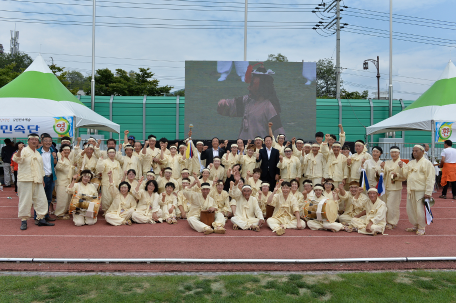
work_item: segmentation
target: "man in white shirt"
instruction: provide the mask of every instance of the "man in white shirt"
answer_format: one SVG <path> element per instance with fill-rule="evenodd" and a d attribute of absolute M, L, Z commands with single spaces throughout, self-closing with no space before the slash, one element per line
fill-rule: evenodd
<path fill-rule="evenodd" d="M 441 160 L 440 167 L 442 168 L 442 172 L 441 185 L 443 186 L 442 195 L 439 197 L 445 199 L 450 181 L 452 184 L 452 189 L 453 199 L 456 199 L 456 149 L 452 148 L 452 141 L 447 139 L 444 143 L 444 149 L 441 154 Z"/>
<path fill-rule="evenodd" d="M 42 134 L 42 147 L 38 148 L 37 150 L 41 155 L 43 163 L 43 167 L 45 175 L 43 179 L 44 185 L 44 189 L 48 203 L 48 206 L 51 206 L 52 198 L 55 182 L 57 178 L 54 168 L 57 163 L 57 154 L 52 144 L 52 137 L 48 134 Z M 49 212 L 45 216 L 45 221 L 55 221 L 55 218 L 51 218 Z M 34 219 L 35 217 L 35 224 L 38 225 L 37 215 L 35 211 Z"/>

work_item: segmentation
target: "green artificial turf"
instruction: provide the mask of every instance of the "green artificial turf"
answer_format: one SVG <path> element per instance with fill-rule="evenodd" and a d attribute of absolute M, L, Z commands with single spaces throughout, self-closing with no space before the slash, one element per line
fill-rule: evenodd
<path fill-rule="evenodd" d="M 255 275 L 247 274 L 208 276 L 191 275 L 159 276 L 103 276 L 99 275 L 43 277 L 39 276 L 0 276 L 0 302 L 170 302 L 364 302 L 456 302 L 456 271 L 416 271 L 411 272 L 352 273 L 334 274 L 273 275 L 263 274 Z"/>

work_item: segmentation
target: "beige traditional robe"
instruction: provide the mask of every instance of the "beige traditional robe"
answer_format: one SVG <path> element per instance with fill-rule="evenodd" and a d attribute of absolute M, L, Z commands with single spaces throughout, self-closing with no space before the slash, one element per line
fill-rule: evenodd
<path fill-rule="evenodd" d="M 159 173 L 160 169 L 159 163 L 153 162 L 154 157 L 155 158 L 160 159 L 157 157 L 160 153 L 160 149 L 155 147 L 153 150 L 150 146 L 146 149 L 146 153 L 145 155 L 143 154 L 142 166 L 143 176 L 146 176 L 147 172 L 151 170 L 152 167 L 154 171 L 154 172 Z"/>
<path fill-rule="evenodd" d="M 315 199 L 315 194 L 313 190 L 312 190 L 308 193 L 307 194 L 305 198 L 303 193 L 304 205 L 303 203 L 302 208 L 300 205 L 300 216 L 303 217 L 304 217 L 305 213 L 304 212 L 304 207 L 311 201 Z M 306 220 L 307 222 L 307 219 Z"/>
<path fill-rule="evenodd" d="M 350 169 L 350 174 L 349 179 L 347 183 L 349 183 L 353 181 L 359 181 L 360 177 L 360 168 L 362 164 L 362 160 L 364 159 L 368 160 L 373 158 L 372 157 L 371 155 L 365 151 L 364 151 L 360 154 L 356 153 L 352 155 L 348 158 L 352 160 L 350 165 L 346 164 Z"/>
<path fill-rule="evenodd" d="M 362 193 L 356 198 L 349 192 L 347 190 L 343 196 L 339 194 L 340 201 L 345 205 L 344 210 L 345 210 L 343 214 L 339 216 L 339 222 L 347 224 L 351 223 L 353 218 L 365 210 L 368 203 L 372 203 L 366 194 Z"/>
<path fill-rule="evenodd" d="M 217 169 L 216 169 L 214 165 L 210 170 L 210 174 L 209 179 L 213 181 L 213 180 L 217 179 L 218 180 L 222 180 L 224 183 L 226 179 L 226 175 L 224 167 L 220 165 Z"/>
<path fill-rule="evenodd" d="M 170 182 L 174 183 L 175 187 L 174 193 L 175 192 L 177 193 L 179 190 L 179 185 L 176 179 L 171 178 L 168 180 L 164 177 L 159 177 L 157 181 L 158 185 L 158 193 L 160 194 L 166 191 L 165 189 L 166 183 Z"/>
<path fill-rule="evenodd" d="M 18 174 L 17 181 L 19 201 L 18 210 L 18 217 L 24 220 L 29 219 L 32 205 L 36 212 L 38 220 L 44 218 L 48 211 L 48 204 L 43 185 L 43 178 L 45 175 L 42 158 L 40 154 L 37 150 L 34 151 L 28 146 L 22 149 L 20 158 L 17 153 L 14 154 L 12 159 L 18 164 Z"/>
<path fill-rule="evenodd" d="M 178 185 L 178 190 L 181 191 L 183 190 L 182 181 L 182 177 L 181 177 L 177 179 L 178 184 L 179 186 Z M 190 179 L 190 183 L 191 185 L 194 181 L 195 180 L 193 176 L 189 176 L 188 179 Z"/>
<path fill-rule="evenodd" d="M 55 170 L 57 179 L 55 184 L 56 192 L 56 199 L 57 203 L 56 204 L 55 215 L 59 217 L 63 216 L 67 214 L 69 209 L 70 197 L 66 190 L 67 186 L 71 183 L 72 178 L 75 172 L 74 167 L 68 158 L 63 157 L 58 160 L 56 167 L 55 165 Z"/>
<path fill-rule="evenodd" d="M 259 206 L 258 201 L 254 196 L 250 196 L 248 202 L 244 197 L 238 188 L 236 187 L 237 190 L 233 189 L 235 192 L 239 192 L 234 196 L 238 197 L 235 202 L 236 202 L 236 212 L 232 215 L 234 215 L 231 219 L 232 223 L 237 225 L 240 228 L 244 230 L 249 229 L 251 225 L 257 226 L 260 220 L 264 220 L 262 211 Z M 231 202 L 233 205 L 233 199 Z"/>
<path fill-rule="evenodd" d="M 177 193 L 177 202 L 178 207 L 176 210 L 177 216 L 181 218 L 182 214 L 179 208 L 179 206 L 182 206 L 186 214 L 188 213 L 191 205 L 190 201 L 183 195 L 183 190 Z"/>
<path fill-rule="evenodd" d="M 299 211 L 305 206 L 305 202 L 303 194 L 298 189 L 294 194 L 291 190 L 289 195 L 292 195 L 296 200 L 298 205 Z"/>
<path fill-rule="evenodd" d="M 211 187 L 212 189 L 213 187 L 213 181 L 212 181 L 208 179 L 205 182 L 202 177 L 200 180 L 199 178 L 199 180 L 201 184 L 206 183 L 208 183 Z M 196 185 L 191 188 L 193 191 L 201 193 L 201 188 L 198 186 Z"/>
<path fill-rule="evenodd" d="M 278 162 L 277 166 L 280 170 L 280 178 L 288 182 L 293 179 L 300 178 L 302 174 L 301 169 L 301 164 L 298 158 L 294 156 L 289 157 L 288 159 L 285 155 L 282 160 Z"/>
<path fill-rule="evenodd" d="M 232 168 L 235 164 L 239 164 L 240 163 L 240 159 L 244 156 L 240 154 L 233 155 L 231 152 L 229 154 L 227 153 L 223 155 L 222 160 L 222 164 L 223 164 L 225 168 L 225 172 L 227 172 L 229 168 Z M 228 155 L 228 160 L 226 159 L 227 157 Z M 226 179 L 226 175 L 225 173 L 225 177 Z"/>
<path fill-rule="evenodd" d="M 211 227 L 201 222 L 200 219 L 201 211 L 206 211 L 210 208 L 217 208 L 215 205 L 214 199 L 208 195 L 205 200 L 201 193 L 195 192 L 190 190 L 186 188 L 182 191 L 184 196 L 191 203 L 189 211 L 187 214 L 187 222 L 189 223 L 190 227 L 194 229 L 198 232 L 203 232 L 207 229 Z M 215 214 L 215 220 L 212 224 L 212 227 L 224 227 L 225 223 L 225 218 L 221 212 L 217 211 Z"/>
<path fill-rule="evenodd" d="M 307 168 L 307 175 L 312 181 L 314 186 L 317 184 L 321 183 L 321 180 L 325 174 L 326 164 L 326 162 L 323 154 L 319 152 L 316 156 L 311 152 L 306 156 Z"/>
<path fill-rule="evenodd" d="M 126 156 L 122 156 L 121 152 L 118 152 L 119 158 L 119 163 L 121 164 L 122 168 L 123 171 L 127 171 L 130 169 L 134 169 L 136 173 L 136 178 L 134 179 L 139 179 L 142 175 L 142 161 L 141 163 L 142 157 L 141 159 L 134 155 L 130 157 Z"/>
<path fill-rule="evenodd" d="M 259 206 L 262 211 L 264 217 L 266 214 L 266 209 L 267 201 L 269 197 L 272 193 L 273 192 L 268 191 L 267 195 L 264 195 L 262 191 L 259 191 L 255 197 L 258 201 Z M 261 196 L 260 194 L 261 192 Z"/>
<path fill-rule="evenodd" d="M 272 217 L 268 218 L 267 222 L 272 231 L 275 232 L 280 229 L 296 229 L 298 222 L 295 215 L 295 212 L 299 212 L 299 205 L 297 200 L 294 195 L 290 193 L 286 199 L 284 198 L 283 193 L 275 194 L 270 205 L 275 207 Z M 299 219 L 303 229 L 307 225 L 303 220 Z"/>
<path fill-rule="evenodd" d="M 383 233 L 385 229 L 386 223 L 386 218 L 387 208 L 385 203 L 377 197 L 376 203 L 372 203 L 370 200 L 366 205 L 366 215 L 359 218 L 353 218 L 351 223 L 354 227 L 358 229 L 358 233 L 364 234 Z M 366 229 L 367 225 L 372 222 L 371 228 L 372 232 L 367 232 Z"/>
<path fill-rule="evenodd" d="M 174 192 L 169 195 L 165 192 L 163 192 L 166 194 L 165 199 L 164 203 L 163 200 L 162 194 L 160 194 L 159 203 L 160 207 L 162 211 L 162 215 L 160 219 L 161 222 L 165 221 L 169 218 L 177 217 L 176 212 L 177 207 L 178 209 L 177 200 L 177 196 Z M 172 207 L 175 206 L 171 214 L 169 211 L 171 207 Z"/>
<path fill-rule="evenodd" d="M 109 189 L 109 179 L 108 172 L 112 170 L 112 177 L 114 185 L 116 186 L 120 183 L 121 177 L 123 174 L 120 164 L 117 160 L 106 159 L 104 160 L 100 158 L 97 163 L 97 174 L 102 174 L 102 198 L 101 196 L 102 209 L 105 213 L 109 208 L 113 201 L 113 197 L 111 196 L 111 192 Z"/>
<path fill-rule="evenodd" d="M 402 175 L 407 178 L 407 206 L 406 204 L 407 213 L 410 223 L 419 229 L 425 229 L 426 224 L 425 217 L 424 205 L 421 200 L 426 195 L 432 196 L 432 192 L 434 188 L 435 178 L 435 170 L 432 163 L 423 157 L 418 161 L 415 159 L 411 161 L 406 165 L 403 165 L 402 171 Z"/>
<path fill-rule="evenodd" d="M 136 201 L 134 197 L 130 193 L 125 197 L 120 193 L 118 189 L 114 184 L 115 183 L 110 183 L 108 189 L 110 193 L 113 198 L 113 201 L 106 213 L 105 218 L 107 222 L 112 225 L 117 226 L 125 224 L 129 220 L 130 220 L 132 215 L 135 210 L 136 206 Z"/>
<path fill-rule="evenodd" d="M 257 164 L 256 160 L 256 156 L 254 155 L 251 156 L 253 157 L 249 157 L 248 155 L 240 155 L 239 165 L 240 163 L 242 167 L 241 175 L 245 180 L 247 176 L 247 172 L 250 171 L 253 175 L 253 171 L 254 169 L 259 167 L 260 163 L 259 161 Z"/>
<path fill-rule="evenodd" d="M 273 143 L 272 147 L 278 150 L 279 150 L 280 156 L 281 154 L 284 158 L 285 157 L 284 150 L 286 146 L 286 145 L 281 146 L 277 141 L 275 137 L 273 135 Z M 283 142 L 286 143 L 286 141 Z"/>
<path fill-rule="evenodd" d="M 132 192 L 133 195 L 138 201 L 136 208 L 132 215 L 132 220 L 137 223 L 147 223 L 154 224 L 155 222 L 153 219 L 153 213 L 157 213 L 157 218 L 162 217 L 162 212 L 159 205 L 160 195 L 155 192 L 151 194 L 147 191 L 141 189 L 137 192 L 135 187 Z"/>
<path fill-rule="evenodd" d="M 255 196 L 256 198 L 257 193 L 261 191 L 261 188 L 262 180 L 258 179 L 256 182 L 253 177 L 250 177 L 247 181 L 246 183 L 252 187 L 252 196 Z"/>
<path fill-rule="evenodd" d="M 171 155 L 166 156 L 163 162 L 165 168 L 166 167 L 170 167 L 172 170 L 172 178 L 176 180 L 180 178 L 181 176 L 182 169 L 185 168 L 185 161 L 180 154 L 176 154 L 174 157 Z"/>
<path fill-rule="evenodd" d="M 403 182 L 407 179 L 401 174 L 401 170 L 397 164 L 403 161 L 399 158 L 396 161 L 390 160 L 385 161 L 384 171 L 385 191 L 384 199 L 386 203 L 387 211 L 386 219 L 388 224 L 395 226 L 397 225 L 400 217 L 400 206 L 402 195 Z M 392 173 L 396 173 L 398 175 L 392 180 Z"/>
<path fill-rule="evenodd" d="M 76 193 L 79 195 L 98 196 L 98 186 L 95 185 L 91 183 L 87 183 L 87 185 L 85 185 L 81 182 L 77 182 L 79 183 L 75 183 L 73 187 L 69 189 L 69 185 L 67 186 L 66 191 L 70 196 Z M 81 214 L 73 214 L 73 221 L 76 226 L 91 225 L 95 224 L 97 222 L 97 218 L 95 218 L 87 217 L 80 213 Z M 85 212 L 87 211 L 83 210 L 79 212 Z"/>
<path fill-rule="evenodd" d="M 337 222 L 331 223 L 325 219 L 321 221 L 316 219 L 314 220 L 308 220 L 307 223 L 308 227 L 312 230 L 330 230 L 339 231 L 344 228 L 342 224 Z M 326 203 L 332 203 L 337 204 L 337 202 L 322 195 L 318 198 L 319 197 L 315 196 L 309 201 L 314 204 L 319 204 L 322 200 L 326 200 Z"/>
<path fill-rule="evenodd" d="M 342 154 L 341 153 L 336 157 L 334 153 L 331 153 L 328 158 L 328 160 L 326 164 L 325 175 L 324 177 L 333 179 L 334 183 L 334 186 L 337 188 L 341 182 L 349 176 L 349 171 L 347 165 L 347 158 Z"/>
<path fill-rule="evenodd" d="M 96 174 L 96 168 L 98 160 L 98 158 L 93 153 L 90 159 L 85 153 L 82 157 L 81 153 L 74 159 L 77 164 L 78 171 L 86 170 L 90 170 L 92 173 Z"/>
<path fill-rule="evenodd" d="M 383 161 L 379 159 L 376 163 L 374 159 L 370 159 L 365 161 L 364 165 L 360 167 L 365 169 L 367 178 L 369 183 L 369 187 L 374 187 L 374 189 L 377 185 L 378 181 L 377 175 L 378 177 L 382 171 L 381 164 Z"/>
<path fill-rule="evenodd" d="M 222 190 L 220 194 L 217 189 L 213 189 L 209 194 L 210 197 L 213 198 L 214 202 L 214 207 L 218 209 L 218 212 L 221 212 L 224 216 L 227 212 L 231 212 L 230 202 L 229 197 L 229 193 L 224 190 Z"/>

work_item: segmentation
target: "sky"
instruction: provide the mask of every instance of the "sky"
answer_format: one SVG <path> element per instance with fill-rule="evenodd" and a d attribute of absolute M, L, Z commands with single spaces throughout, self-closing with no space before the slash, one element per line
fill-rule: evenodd
<path fill-rule="evenodd" d="M 124 69 L 137 71 L 139 67 L 149 67 L 162 85 L 172 85 L 175 90 L 185 88 L 185 60 L 244 60 L 244 12 L 245 2 L 241 0 L 130 0 L 97 0 L 96 53 L 96 68 Z M 393 86 L 395 99 L 415 100 L 437 80 L 450 59 L 456 60 L 456 22 L 452 22 L 456 9 L 456 0 L 393 0 L 393 36 L 402 40 L 393 39 Z M 46 62 L 88 74 L 91 70 L 92 34 L 92 0 L 0 0 L 0 42 L 9 53 L 10 31 L 15 28 L 20 32 L 20 51 L 26 52 L 34 58 L 41 53 Z M 247 60 L 266 60 L 268 55 L 280 53 L 286 56 L 289 61 L 316 61 L 327 58 L 335 59 L 336 35 L 311 29 L 318 22 L 332 20 L 333 14 L 312 13 L 322 0 L 249 0 Z M 348 23 L 341 31 L 341 60 L 343 87 L 349 91 L 369 90 L 369 96 L 373 98 L 377 90 L 376 69 L 370 62 L 368 71 L 363 70 L 363 60 L 380 58 L 381 90 L 387 91 L 389 80 L 389 0 L 344 0 L 341 23 Z"/>

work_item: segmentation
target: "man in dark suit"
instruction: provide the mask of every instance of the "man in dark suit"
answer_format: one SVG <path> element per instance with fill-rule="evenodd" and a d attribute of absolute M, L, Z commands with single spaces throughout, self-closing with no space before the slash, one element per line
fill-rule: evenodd
<path fill-rule="evenodd" d="M 218 156 L 221 159 L 225 152 L 225 149 L 220 147 L 220 143 L 218 138 L 214 137 L 212 140 L 212 148 L 208 148 L 201 153 L 201 160 L 206 160 L 206 167 L 208 167 L 213 161 L 214 157 Z"/>
<path fill-rule="evenodd" d="M 262 171 L 261 178 L 262 182 L 268 182 L 270 185 L 270 191 L 273 191 L 277 181 L 279 177 L 280 171 L 277 167 L 278 161 L 279 163 L 279 158 L 280 154 L 278 150 L 272 147 L 272 136 L 267 136 L 264 138 L 265 142 L 265 147 L 259 150 L 259 152 L 257 155 L 257 162 L 262 162 L 260 167 Z"/>

